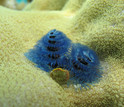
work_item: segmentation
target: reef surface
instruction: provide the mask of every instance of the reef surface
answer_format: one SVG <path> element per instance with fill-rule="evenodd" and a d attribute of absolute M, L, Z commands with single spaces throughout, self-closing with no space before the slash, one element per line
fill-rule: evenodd
<path fill-rule="evenodd" d="M 49 107 L 64 107 L 80 107 L 84 106 L 95 107 L 106 107 L 104 106 L 122 107 L 124 104 L 124 1 L 122 0 L 44 0 L 34 0 L 28 4 L 26 8 L 21 11 L 14 10 L 10 9 L 0 6 L 0 106 L 6 106 L 13 107 L 11 106 L 26 107 L 40 106 Z M 33 63 L 27 60 L 24 54 L 27 50 L 32 48 L 41 37 L 47 33 L 50 29 L 57 29 L 65 33 L 73 42 L 77 42 L 88 46 L 96 52 L 100 58 L 101 64 L 103 67 L 103 76 L 100 81 L 89 88 L 75 91 L 75 88 L 71 87 L 62 86 L 58 84 L 45 72 L 33 66 Z M 76 88 L 79 86 L 75 86 Z"/>

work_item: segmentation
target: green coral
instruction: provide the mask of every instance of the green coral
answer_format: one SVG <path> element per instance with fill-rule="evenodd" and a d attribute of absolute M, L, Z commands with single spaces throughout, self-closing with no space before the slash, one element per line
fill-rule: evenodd
<path fill-rule="evenodd" d="M 3 5 L 5 2 L 5 0 L 1 0 L 0 3 L 0 5 Z"/>
<path fill-rule="evenodd" d="M 17 106 L 27 106 L 40 106 L 49 107 L 47 106 L 55 107 L 62 106 L 67 107 L 71 107 L 75 106 L 80 107 L 84 106 L 95 107 L 107 107 L 111 106 L 118 107 L 122 107 L 124 100 L 124 64 L 124 0 L 69 0 L 65 1 L 59 0 L 47 0 L 44 4 L 44 0 L 34 0 L 22 11 L 17 11 L 5 8 L 1 6 L 0 9 L 0 106 L 10 106 L 8 107 Z M 31 49 L 40 38 L 50 30 L 55 28 L 65 33 L 72 41 L 87 45 L 97 52 L 100 58 L 103 69 L 103 76 L 99 82 L 90 87 L 92 89 L 83 89 L 77 93 L 73 87 L 66 88 L 59 85 L 53 80 L 43 71 L 35 67 L 24 57 L 24 53 L 29 49 Z M 58 3 L 60 5 L 54 5 Z"/>
<path fill-rule="evenodd" d="M 30 4 L 24 9 L 27 10 L 61 10 L 65 4 L 67 0 L 33 0 L 31 4 Z"/>

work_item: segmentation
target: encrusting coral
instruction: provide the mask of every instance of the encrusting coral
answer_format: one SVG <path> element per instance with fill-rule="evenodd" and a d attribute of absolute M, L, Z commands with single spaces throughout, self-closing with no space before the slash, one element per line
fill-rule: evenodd
<path fill-rule="evenodd" d="M 59 107 L 80 107 L 84 106 L 93 107 L 111 107 L 109 106 L 118 107 L 122 107 L 124 104 L 124 40 L 124 0 L 67 0 L 64 5 L 63 2 L 61 6 L 61 1 L 58 0 L 59 4 L 61 8 L 56 8 L 57 5 L 52 5 L 52 9 L 44 5 L 43 0 L 33 0 L 27 7 L 27 8 L 22 11 L 11 10 L 1 6 L 0 9 L 0 106 L 10 106 L 8 107 L 17 106 L 26 107 L 30 106 Z M 55 28 L 65 33 L 72 41 L 80 43 L 86 45 L 95 50 L 100 58 L 101 64 L 103 68 L 103 75 L 100 81 L 87 89 L 77 90 L 79 92 L 75 92 L 75 89 L 72 87 L 67 88 L 64 86 L 59 85 L 47 75 L 47 73 L 33 66 L 32 63 L 25 58 L 24 54 L 27 50 L 32 48 L 38 40 L 50 30 Z M 51 5 L 47 3 L 57 4 L 54 0 L 47 0 L 46 5 Z M 37 4 L 39 9 L 35 9 Z"/>
<path fill-rule="evenodd" d="M 4 6 L 11 9 L 16 9 L 20 10 L 24 8 L 26 5 L 24 2 L 20 3 L 16 3 L 18 2 L 15 0 L 1 0 L 0 3 L 0 5 Z"/>
<path fill-rule="evenodd" d="M 0 5 L 2 5 L 8 8 L 15 9 L 16 9 L 16 0 L 1 0 L 0 3 Z"/>
<path fill-rule="evenodd" d="M 65 4 L 68 0 L 33 0 L 31 4 L 30 4 L 24 9 L 27 10 L 61 10 Z"/>

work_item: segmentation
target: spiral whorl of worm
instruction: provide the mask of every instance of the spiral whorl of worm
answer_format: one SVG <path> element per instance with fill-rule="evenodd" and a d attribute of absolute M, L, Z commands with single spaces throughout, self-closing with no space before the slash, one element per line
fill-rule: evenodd
<path fill-rule="evenodd" d="M 70 61 L 71 63 L 71 65 L 70 65 L 72 73 L 71 72 L 72 76 L 73 74 L 72 79 L 76 80 L 76 84 L 81 83 L 90 83 L 96 80 L 100 77 L 101 77 L 101 72 L 99 72 L 100 67 L 100 63 L 98 58 L 95 52 L 88 47 L 87 46 L 76 43 L 77 44 L 73 44 L 72 49 L 71 56 L 73 56 Z"/>
<path fill-rule="evenodd" d="M 38 41 L 34 48 L 35 49 L 31 49 L 28 55 L 26 53 L 25 55 L 28 59 L 35 63 L 36 63 L 37 66 L 42 69 L 48 72 L 49 71 L 53 69 L 58 67 L 62 67 L 66 66 L 67 57 L 64 56 L 67 56 L 69 49 L 71 46 L 71 40 L 67 38 L 65 34 L 61 32 L 56 30 L 57 29 L 52 29 L 54 30 L 49 31 L 45 36 Z"/>

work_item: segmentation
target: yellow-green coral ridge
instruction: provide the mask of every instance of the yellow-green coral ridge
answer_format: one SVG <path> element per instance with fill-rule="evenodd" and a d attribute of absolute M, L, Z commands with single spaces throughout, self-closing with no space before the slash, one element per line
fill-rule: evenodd
<path fill-rule="evenodd" d="M 89 107 L 120 107 L 124 106 L 124 1 L 122 0 L 66 0 L 62 1 L 57 0 L 58 6 L 52 4 L 56 4 L 55 0 L 47 0 L 45 3 L 44 0 L 35 0 L 27 6 L 23 11 L 11 10 L 1 6 L 0 9 L 0 107 L 32 107 L 36 106 L 41 107 L 80 107 L 84 106 Z M 103 66 L 103 76 L 100 81 L 93 86 L 89 89 L 82 89 L 82 91 L 75 92 L 75 89 L 72 87 L 67 88 L 58 84 L 48 75 L 43 71 L 37 68 L 29 61 L 25 58 L 24 54 L 27 50 L 32 48 L 41 37 L 45 34 L 52 29 L 57 29 L 65 33 L 72 41 L 87 45 L 97 52 L 100 58 L 101 62 L 101 66 Z M 53 7 L 48 6 L 50 2 Z"/>

